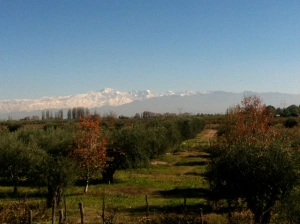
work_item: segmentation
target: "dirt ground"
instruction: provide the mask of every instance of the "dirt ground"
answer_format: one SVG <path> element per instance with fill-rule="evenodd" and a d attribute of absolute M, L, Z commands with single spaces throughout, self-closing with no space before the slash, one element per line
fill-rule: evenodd
<path fill-rule="evenodd" d="M 204 139 L 208 140 L 214 137 L 215 137 L 215 136 L 217 132 L 217 130 L 211 129 L 204 129 L 202 135 Z"/>

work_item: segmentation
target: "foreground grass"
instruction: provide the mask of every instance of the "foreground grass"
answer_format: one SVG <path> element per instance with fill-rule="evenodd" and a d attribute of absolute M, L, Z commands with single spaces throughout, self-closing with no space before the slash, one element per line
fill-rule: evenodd
<path fill-rule="evenodd" d="M 117 171 L 115 175 L 115 180 L 113 184 L 106 185 L 95 182 L 90 185 L 88 194 L 83 194 L 83 186 L 78 185 L 68 189 L 66 193 L 67 223 L 80 223 L 79 201 L 83 203 L 85 214 L 85 223 L 103 223 L 101 218 L 103 206 L 103 198 L 105 202 L 105 217 L 114 221 L 106 223 L 144 223 L 147 211 L 146 202 L 146 194 L 148 199 L 149 211 L 148 219 L 158 221 L 155 223 L 171 223 L 174 218 L 187 220 L 188 216 L 195 220 L 200 220 L 200 209 L 202 209 L 206 223 L 226 223 L 226 217 L 212 213 L 212 209 L 208 201 L 209 193 L 203 175 L 207 161 L 207 154 L 203 152 L 190 149 L 187 151 L 171 154 L 167 154 L 155 161 L 147 168 Z M 50 223 L 50 211 L 44 210 L 45 200 L 43 197 L 45 193 L 45 189 L 34 189 L 24 186 L 19 187 L 19 197 L 11 196 L 12 187 L 3 185 L 0 189 L 1 202 L 2 206 L 10 202 L 22 203 L 26 194 L 26 202 L 31 208 L 36 210 L 35 215 L 35 222 L 44 223 Z M 203 144 L 207 144 L 206 131 L 190 142 L 197 142 Z"/>
<path fill-rule="evenodd" d="M 78 221 L 78 201 L 83 202 L 86 214 L 86 219 L 89 223 L 100 219 L 103 198 L 105 196 L 105 202 L 108 213 L 115 213 L 115 219 L 127 223 L 138 223 L 146 214 L 146 202 L 145 198 L 147 194 L 149 206 L 149 216 L 155 216 L 165 214 L 183 214 L 184 206 L 183 207 L 185 197 L 188 209 L 196 210 L 200 211 L 200 208 L 206 208 L 207 206 L 205 195 L 207 188 L 202 176 L 204 169 L 206 158 L 201 156 L 201 153 L 179 153 L 175 155 L 167 155 L 147 168 L 135 170 L 118 171 L 115 176 L 115 180 L 114 184 L 108 185 L 97 184 L 90 187 L 88 195 L 82 195 L 83 187 L 75 187 L 71 190 L 68 190 L 73 193 L 68 195 L 67 201 L 70 212 L 68 218 L 74 222 Z"/>

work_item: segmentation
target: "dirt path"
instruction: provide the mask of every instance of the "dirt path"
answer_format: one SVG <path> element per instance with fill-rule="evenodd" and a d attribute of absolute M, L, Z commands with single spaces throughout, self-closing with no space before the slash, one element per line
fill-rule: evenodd
<path fill-rule="evenodd" d="M 210 140 L 216 136 L 217 132 L 217 130 L 209 128 L 205 128 L 200 134 L 198 134 L 197 138 L 200 143 L 199 142 L 197 143 L 196 144 L 202 144 L 206 145 L 210 143 Z M 188 156 L 197 156 L 201 155 L 206 154 L 205 152 L 191 151 L 182 151 L 184 152 L 180 152 L 177 154 Z M 152 163 L 150 164 L 155 165 L 173 165 L 175 164 L 171 162 L 159 161 L 155 160 L 150 162 Z M 189 143 L 191 144 L 195 144 L 194 142 Z"/>
<path fill-rule="evenodd" d="M 211 129 L 204 129 L 202 135 L 204 139 L 208 140 L 214 137 L 215 137 L 215 136 L 217 132 L 217 130 Z"/>

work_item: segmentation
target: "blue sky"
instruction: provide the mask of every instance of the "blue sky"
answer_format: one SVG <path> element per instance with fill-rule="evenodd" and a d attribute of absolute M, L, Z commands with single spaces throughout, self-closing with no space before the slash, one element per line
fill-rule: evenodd
<path fill-rule="evenodd" d="M 0 100 L 22 98 L 39 98 L 43 96 L 71 95 L 91 91 L 97 91 L 107 87 L 122 91 L 141 90 L 149 89 L 155 92 L 160 93 L 170 90 L 176 91 L 195 90 L 220 90 L 234 92 L 250 91 L 261 92 L 279 92 L 300 94 L 300 0 L 281 1 L 271 0 L 266 1 L 244 0 L 229 1 L 199 0 L 195 1 L 159 0 L 114 1 L 78 0 L 0 0 Z"/>

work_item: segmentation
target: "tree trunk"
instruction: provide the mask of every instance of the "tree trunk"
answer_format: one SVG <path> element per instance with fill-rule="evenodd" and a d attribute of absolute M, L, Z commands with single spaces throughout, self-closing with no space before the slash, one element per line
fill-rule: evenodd
<path fill-rule="evenodd" d="M 268 212 L 267 210 L 267 212 L 256 214 L 255 215 L 255 224 L 269 224 L 270 222 L 271 215 L 269 210 Z"/>
<path fill-rule="evenodd" d="M 102 178 L 103 182 L 107 184 L 112 183 L 113 183 L 113 176 L 115 172 L 115 170 L 109 169 L 108 169 L 103 172 L 102 173 Z"/>
<path fill-rule="evenodd" d="M 13 193 L 16 194 L 18 193 L 18 180 L 14 180 L 14 188 Z"/>
<path fill-rule="evenodd" d="M 88 192 L 89 182 L 89 178 L 87 174 L 86 178 L 85 182 L 86 181 L 84 190 L 84 194 L 87 194 Z"/>
<path fill-rule="evenodd" d="M 88 191 L 88 188 L 89 182 L 90 181 L 86 180 L 86 184 L 84 190 L 85 195 Z"/>
<path fill-rule="evenodd" d="M 47 189 L 48 189 L 47 198 L 46 202 L 47 208 L 51 208 L 52 206 L 53 201 L 55 194 L 55 192 L 50 184 L 49 186 L 48 184 Z"/>
<path fill-rule="evenodd" d="M 88 190 L 89 183 L 90 177 L 89 173 L 90 175 L 89 168 L 88 169 L 87 167 L 85 180 L 86 182 L 84 190 L 84 194 L 87 194 Z"/>
<path fill-rule="evenodd" d="M 257 209 L 257 210 L 255 214 L 254 213 L 255 217 L 254 217 L 255 219 L 255 224 L 268 224 L 270 223 L 271 215 L 271 210 L 270 208 L 266 209 L 261 208 Z"/>
<path fill-rule="evenodd" d="M 62 200 L 62 192 L 63 192 L 61 188 L 62 187 L 57 187 L 56 191 L 55 195 L 56 193 L 55 197 L 56 195 L 56 206 L 58 207 L 60 204 Z"/>

